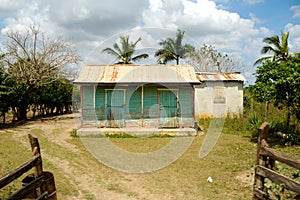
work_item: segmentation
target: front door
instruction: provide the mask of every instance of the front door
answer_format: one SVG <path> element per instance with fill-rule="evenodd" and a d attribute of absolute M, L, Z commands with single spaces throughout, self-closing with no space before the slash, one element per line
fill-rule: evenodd
<path fill-rule="evenodd" d="M 178 112 L 177 103 L 178 105 L 177 98 L 177 90 L 172 90 L 165 89 L 161 90 L 158 90 L 159 94 L 159 102 L 160 122 L 160 126 L 163 128 L 177 128 L 179 127 L 178 116 Z"/>
<path fill-rule="evenodd" d="M 106 90 L 106 127 L 115 128 L 125 127 L 124 126 L 124 117 L 125 97 L 125 90 L 120 90 Z"/>

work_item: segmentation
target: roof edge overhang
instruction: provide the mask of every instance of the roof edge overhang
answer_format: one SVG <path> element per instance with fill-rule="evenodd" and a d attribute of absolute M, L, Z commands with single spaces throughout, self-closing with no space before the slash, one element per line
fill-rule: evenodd
<path fill-rule="evenodd" d="M 199 81 L 200 82 L 85 82 L 75 81 L 72 83 L 80 85 L 90 84 L 97 85 L 99 84 L 104 85 L 112 84 L 110 85 L 123 84 L 133 85 L 148 84 L 177 84 L 175 85 L 179 84 L 182 85 L 186 84 L 193 85 L 198 85 L 203 84 Z"/>
<path fill-rule="evenodd" d="M 203 80 L 199 81 L 203 83 L 204 82 L 245 82 L 245 80 Z"/>

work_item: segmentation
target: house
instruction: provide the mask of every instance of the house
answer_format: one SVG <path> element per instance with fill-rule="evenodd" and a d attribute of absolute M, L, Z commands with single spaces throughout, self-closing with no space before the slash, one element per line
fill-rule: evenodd
<path fill-rule="evenodd" d="M 194 68 L 189 66 L 173 65 L 124 65 L 115 64 L 111 65 L 85 65 L 82 69 L 78 78 L 73 83 L 80 85 L 81 97 L 81 112 L 82 126 L 92 126 L 100 128 L 128 128 L 133 127 L 138 128 L 171 129 L 178 129 L 194 127 L 195 115 L 194 99 L 195 91 L 195 86 L 200 84 L 198 75 L 194 73 Z"/>
<path fill-rule="evenodd" d="M 232 73 L 212 73 L 196 72 L 202 85 L 195 85 L 195 115 L 196 119 L 202 118 L 213 117 L 221 117 L 234 114 L 235 115 L 242 113 L 243 109 L 243 85 L 245 78 L 239 73 L 234 72 Z"/>

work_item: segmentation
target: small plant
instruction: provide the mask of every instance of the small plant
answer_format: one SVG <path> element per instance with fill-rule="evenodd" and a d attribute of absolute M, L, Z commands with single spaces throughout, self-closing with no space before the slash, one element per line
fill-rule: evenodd
<path fill-rule="evenodd" d="M 279 200 L 286 199 L 295 199 L 295 193 L 287 189 L 286 185 L 282 183 L 280 184 L 273 183 L 269 180 L 267 180 L 264 186 L 265 186 L 265 191 L 271 198 Z M 276 168 L 275 168 L 277 172 L 294 180 L 295 181 L 300 182 L 300 171 L 294 168 L 287 166 L 276 161 L 275 164 Z"/>
<path fill-rule="evenodd" d="M 252 132 L 252 136 L 251 138 L 256 141 L 258 136 L 259 131 L 259 127 L 260 127 L 263 121 L 263 120 L 259 118 L 259 117 L 256 113 L 255 111 L 250 118 L 248 120 L 248 130 L 249 128 Z"/>
<path fill-rule="evenodd" d="M 72 129 L 72 131 L 70 133 L 71 137 L 78 137 L 77 130 L 78 129 Z"/>

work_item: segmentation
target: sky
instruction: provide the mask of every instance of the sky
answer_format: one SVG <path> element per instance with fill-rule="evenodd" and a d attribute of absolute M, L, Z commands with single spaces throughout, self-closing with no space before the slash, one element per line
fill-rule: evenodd
<path fill-rule="evenodd" d="M 212 45 L 220 52 L 229 54 L 237 63 L 241 72 L 246 78 L 248 84 L 252 84 L 255 79 L 253 73 L 255 72 L 254 61 L 262 56 L 259 52 L 264 45 L 263 38 L 281 34 L 281 32 L 289 32 L 289 42 L 290 52 L 300 52 L 300 0 L 129 0 L 125 1 L 115 0 L 42 0 L 0 0 L 0 47 L 6 33 L 10 31 L 21 31 L 30 24 L 38 24 L 41 30 L 51 36 L 55 37 L 59 36 L 76 45 L 78 52 L 83 59 L 82 64 L 112 64 L 115 60 L 101 52 L 105 47 L 112 47 L 113 43 L 118 41 L 119 36 L 129 35 L 133 42 L 139 37 L 143 38 L 138 47 L 137 52 L 153 52 L 159 48 L 158 41 L 167 37 L 174 37 L 177 29 L 185 30 L 185 38 L 184 43 L 189 43 L 199 48 L 205 44 Z M 154 58 L 149 58 L 148 63 L 156 62 Z"/>

